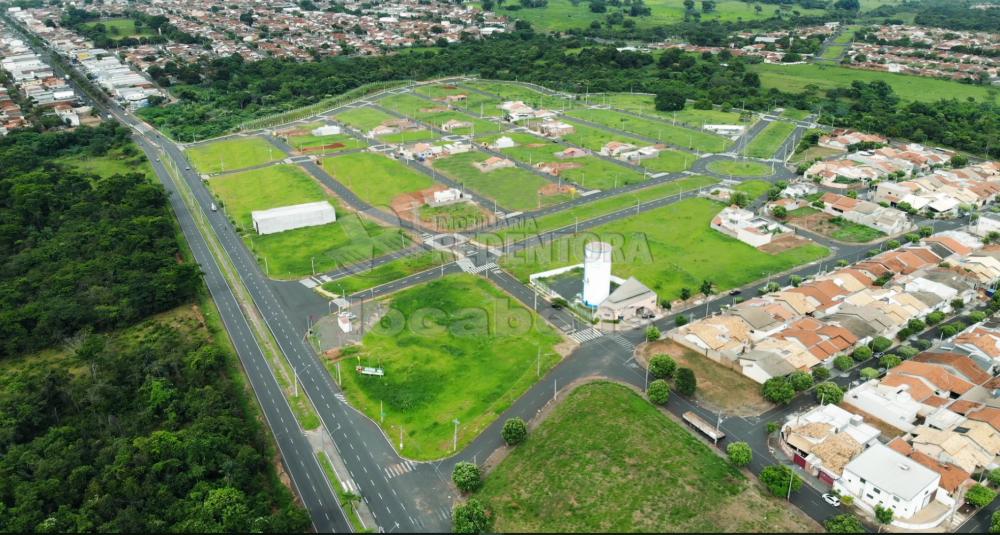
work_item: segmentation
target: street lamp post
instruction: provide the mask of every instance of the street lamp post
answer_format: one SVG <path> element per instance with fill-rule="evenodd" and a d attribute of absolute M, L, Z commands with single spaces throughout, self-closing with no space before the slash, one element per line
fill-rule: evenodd
<path fill-rule="evenodd" d="M 457 418 L 453 420 L 454 425 L 455 425 L 454 429 L 453 446 L 453 451 L 457 451 L 457 438 L 458 426 L 461 422 Z"/>

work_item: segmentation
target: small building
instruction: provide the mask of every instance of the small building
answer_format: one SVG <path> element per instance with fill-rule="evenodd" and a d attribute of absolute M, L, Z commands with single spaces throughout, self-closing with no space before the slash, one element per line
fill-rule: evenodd
<path fill-rule="evenodd" d="M 434 207 L 447 205 L 462 201 L 463 197 L 461 190 L 454 188 L 449 188 L 447 189 L 434 191 L 432 194 L 426 197 L 427 203 L 430 206 Z"/>
<path fill-rule="evenodd" d="M 904 519 L 910 518 L 927 506 L 937 493 L 941 476 L 934 471 L 882 444 L 874 444 L 845 466 L 843 476 L 836 482 L 834 489 L 853 496 L 862 503 L 872 508 L 879 506 L 893 510 L 895 518 Z"/>
<path fill-rule="evenodd" d="M 453 119 L 448 121 L 447 121 L 441 125 L 441 129 L 447 132 L 451 132 L 458 129 L 466 128 L 470 128 L 474 125 L 470 122 Z"/>
<path fill-rule="evenodd" d="M 654 314 L 657 309 L 657 294 L 633 277 L 631 277 L 609 294 L 607 298 L 598 305 L 597 316 L 604 320 L 612 321 L 641 317 L 646 314 Z"/>
<path fill-rule="evenodd" d="M 765 218 L 757 216 L 752 212 L 733 205 L 725 208 L 711 221 L 711 228 L 754 247 L 759 247 L 771 243 L 776 236 L 792 233 L 790 228 Z"/>
<path fill-rule="evenodd" d="M 334 125 L 325 125 L 314 129 L 311 131 L 311 135 L 319 137 L 326 136 L 338 135 L 342 133 L 341 127 Z"/>
<path fill-rule="evenodd" d="M 611 141 L 604 145 L 600 151 L 602 155 L 613 157 L 617 157 L 621 154 L 635 149 L 637 146 L 627 143 L 615 141 Z"/>
<path fill-rule="evenodd" d="M 587 151 L 576 147 L 569 147 L 561 151 L 554 153 L 557 158 L 563 159 L 578 158 L 583 157 L 588 155 Z"/>
<path fill-rule="evenodd" d="M 476 162 L 471 165 L 475 166 L 481 172 L 485 173 L 504 168 L 512 167 L 516 166 L 512 160 L 493 156 L 480 162 Z"/>
<path fill-rule="evenodd" d="M 556 120 L 547 120 L 538 126 L 539 131 L 544 135 L 551 138 L 559 138 L 573 133 L 575 130 L 572 125 Z"/>
<path fill-rule="evenodd" d="M 506 136 L 502 136 L 497 138 L 491 146 L 493 149 L 497 150 L 515 147 L 516 145 L 512 138 Z"/>
<path fill-rule="evenodd" d="M 256 232 L 261 235 L 272 234 L 294 229 L 331 223 L 336 221 L 335 209 L 326 201 L 320 201 L 251 212 L 252 221 Z"/>
<path fill-rule="evenodd" d="M 727 136 L 738 136 L 743 134 L 745 130 L 745 126 L 739 125 L 715 124 L 707 124 L 703 126 L 704 130 L 720 135 Z"/>

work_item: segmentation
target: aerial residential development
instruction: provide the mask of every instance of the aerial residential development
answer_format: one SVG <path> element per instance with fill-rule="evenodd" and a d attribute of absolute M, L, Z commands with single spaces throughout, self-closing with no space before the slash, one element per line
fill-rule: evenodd
<path fill-rule="evenodd" d="M 0 532 L 958 532 L 1000 532 L 1000 79 L 997 69 L 1000 3 L 965 0 L 657 0 L 386 1 L 206 2 L 129 0 L 0 4 Z"/>

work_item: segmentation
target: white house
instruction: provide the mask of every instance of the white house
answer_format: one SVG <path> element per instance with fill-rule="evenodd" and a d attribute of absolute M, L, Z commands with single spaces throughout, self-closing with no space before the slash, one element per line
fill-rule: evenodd
<path fill-rule="evenodd" d="M 716 230 L 750 245 L 756 247 L 770 243 L 775 236 L 779 236 L 791 232 L 789 228 L 762 217 L 756 216 L 753 212 L 734 206 L 725 207 L 711 222 L 711 227 Z"/>
<path fill-rule="evenodd" d="M 882 444 L 878 443 L 873 445 L 846 465 L 841 478 L 835 483 L 834 488 L 840 492 L 852 495 L 857 500 L 873 509 L 877 506 L 892 509 L 895 518 L 908 519 L 928 505 L 938 490 L 941 475 Z"/>
<path fill-rule="evenodd" d="M 502 136 L 497 138 L 492 145 L 492 148 L 497 149 L 513 148 L 516 144 L 513 139 L 507 136 Z"/>
<path fill-rule="evenodd" d="M 315 226 L 335 222 L 336 217 L 334 208 L 326 201 L 307 203 L 251 212 L 252 219 L 255 230 L 261 235 L 271 234 L 304 227 Z"/>
<path fill-rule="evenodd" d="M 313 129 L 310 133 L 314 136 L 326 136 L 337 135 L 341 133 L 341 127 L 334 125 L 326 125 Z"/>

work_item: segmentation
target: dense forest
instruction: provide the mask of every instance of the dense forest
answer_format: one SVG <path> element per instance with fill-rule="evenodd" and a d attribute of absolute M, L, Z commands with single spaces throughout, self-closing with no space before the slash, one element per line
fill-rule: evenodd
<path fill-rule="evenodd" d="M 971 5 L 988 3 L 950 0 L 934 0 L 931 4 L 917 13 L 914 22 L 921 25 L 960 30 L 971 30 L 991 32 L 1000 32 L 1000 4 L 990 9 L 971 9 Z"/>
<path fill-rule="evenodd" d="M 290 494 L 276 479 L 269 464 L 270 447 L 260 426 L 250 418 L 239 383 L 230 377 L 226 354 L 215 346 L 194 313 L 167 320 L 150 321 L 119 336 L 92 335 L 75 340 L 70 357 L 54 363 L 28 362 L 0 376 L 0 532 L 302 532 L 309 528 L 308 516 L 291 502 Z"/>
<path fill-rule="evenodd" d="M 56 157 L 82 152 L 97 157 L 128 143 L 128 130 L 114 125 L 66 132 L 37 133 L 28 131 L 16 132 L 0 140 L 0 333 L 0 358 L 46 348 L 85 329 L 105 330 L 120 327 L 193 298 L 196 292 L 199 273 L 195 265 L 178 261 L 179 250 L 165 192 L 138 173 L 101 178 L 56 163 Z"/>
<path fill-rule="evenodd" d="M 141 115 L 181 140 L 219 135 L 248 119 L 309 104 L 326 96 L 338 94 L 368 82 L 399 79 L 427 79 L 446 75 L 477 74 L 484 78 L 530 81 L 556 89 L 580 93 L 608 91 L 680 92 L 690 99 L 706 98 L 717 104 L 759 110 L 780 106 L 823 111 L 828 121 L 928 142 L 944 144 L 975 153 L 1000 154 L 1000 128 L 996 103 L 944 101 L 906 105 L 893 97 L 891 105 L 868 106 L 854 97 L 867 90 L 892 93 L 886 84 L 856 84 L 850 88 L 822 92 L 814 87 L 797 94 L 762 88 L 759 77 L 748 68 L 754 58 L 735 58 L 728 53 L 691 55 L 672 48 L 658 55 L 619 50 L 611 46 L 583 46 L 583 39 L 539 35 L 525 28 L 509 35 L 481 41 L 468 41 L 433 50 L 377 57 L 335 57 L 308 64 L 274 59 L 248 63 L 237 57 L 217 59 L 190 67 L 199 73 L 197 83 L 173 87 L 179 104 L 144 109 Z"/>

